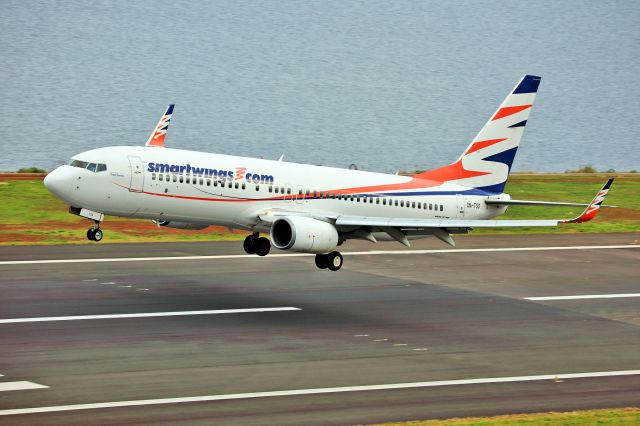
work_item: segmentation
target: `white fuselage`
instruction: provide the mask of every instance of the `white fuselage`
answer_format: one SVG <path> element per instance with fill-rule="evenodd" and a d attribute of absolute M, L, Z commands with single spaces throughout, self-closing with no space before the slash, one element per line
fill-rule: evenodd
<path fill-rule="evenodd" d="M 106 170 L 97 172 L 74 166 L 62 166 L 54 172 L 69 178 L 69 187 L 58 185 L 54 192 L 72 206 L 84 208 L 109 215 L 182 222 L 206 225 L 219 225 L 248 230 L 261 230 L 256 218 L 258 213 L 270 210 L 298 211 L 331 218 L 343 215 L 356 216 L 428 219 L 488 219 L 504 213 L 505 207 L 487 206 L 483 201 L 489 198 L 509 198 L 506 194 L 490 195 L 468 187 L 419 179 L 411 177 L 268 160 L 153 147 L 108 147 L 89 151 L 73 156 L 75 160 L 106 165 Z"/>

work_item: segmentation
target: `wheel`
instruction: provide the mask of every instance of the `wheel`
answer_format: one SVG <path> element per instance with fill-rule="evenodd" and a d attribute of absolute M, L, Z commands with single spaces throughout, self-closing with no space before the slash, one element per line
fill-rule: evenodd
<path fill-rule="evenodd" d="M 94 228 L 89 228 L 86 235 L 88 240 L 94 241 Z"/>
<path fill-rule="evenodd" d="M 97 242 L 101 241 L 103 237 L 103 232 L 99 229 L 95 229 L 93 233 L 93 240 Z"/>
<path fill-rule="evenodd" d="M 320 269 L 325 269 L 328 267 L 327 256 L 328 255 L 322 254 L 316 254 L 315 258 L 315 262 L 316 266 Z"/>
<path fill-rule="evenodd" d="M 343 263 L 343 258 L 342 256 L 339 252 L 335 251 L 326 255 L 328 266 L 328 268 L 332 271 L 336 271 L 340 269 L 342 267 Z"/>
<path fill-rule="evenodd" d="M 256 252 L 256 239 L 254 235 L 250 235 L 245 238 L 243 245 L 243 247 L 246 253 L 251 254 L 255 254 Z"/>
<path fill-rule="evenodd" d="M 269 253 L 271 248 L 271 244 L 269 240 L 265 237 L 261 237 L 256 240 L 256 254 L 260 256 L 265 256 Z"/>

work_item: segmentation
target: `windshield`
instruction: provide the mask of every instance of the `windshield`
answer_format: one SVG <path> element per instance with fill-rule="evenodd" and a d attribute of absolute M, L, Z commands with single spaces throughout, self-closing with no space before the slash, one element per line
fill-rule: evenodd
<path fill-rule="evenodd" d="M 90 171 L 95 173 L 102 172 L 107 170 L 106 164 L 100 163 L 91 163 L 79 160 L 72 159 L 69 165 L 75 167 L 86 169 Z"/>

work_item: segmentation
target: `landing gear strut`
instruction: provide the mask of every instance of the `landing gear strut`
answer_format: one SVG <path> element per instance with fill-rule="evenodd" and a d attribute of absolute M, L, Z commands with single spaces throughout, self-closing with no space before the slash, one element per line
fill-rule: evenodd
<path fill-rule="evenodd" d="M 102 240 L 103 236 L 103 232 L 100 228 L 100 223 L 99 221 L 95 221 L 93 227 L 88 229 L 87 232 L 87 237 L 89 240 L 98 242 Z"/>
<path fill-rule="evenodd" d="M 317 254 L 315 258 L 315 262 L 317 267 L 321 269 L 325 269 L 327 268 L 332 271 L 337 271 L 342 267 L 343 263 L 343 257 L 339 252 L 335 251 L 327 254 Z"/>
<path fill-rule="evenodd" d="M 244 242 L 243 247 L 246 253 L 251 254 L 256 254 L 259 256 L 266 256 L 270 251 L 271 247 L 271 243 L 267 238 L 263 237 L 259 237 L 259 233 L 253 233 L 245 238 Z"/>

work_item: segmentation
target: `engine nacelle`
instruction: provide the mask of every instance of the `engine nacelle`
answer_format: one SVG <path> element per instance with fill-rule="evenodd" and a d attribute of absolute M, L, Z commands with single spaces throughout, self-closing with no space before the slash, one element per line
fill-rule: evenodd
<path fill-rule="evenodd" d="M 156 220 L 152 221 L 159 226 L 187 230 L 201 230 L 206 228 L 210 225 L 197 224 L 193 223 L 181 222 L 170 221 Z"/>
<path fill-rule="evenodd" d="M 339 236 L 337 230 L 332 224 L 308 217 L 298 216 L 293 216 L 289 217 L 283 217 L 276 220 L 271 227 L 270 235 L 273 246 L 279 249 L 288 250 L 299 252 L 320 254 L 329 252 L 335 249 L 339 241 Z"/>

